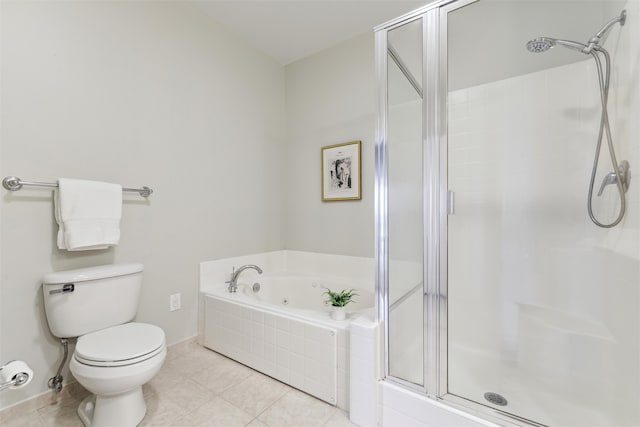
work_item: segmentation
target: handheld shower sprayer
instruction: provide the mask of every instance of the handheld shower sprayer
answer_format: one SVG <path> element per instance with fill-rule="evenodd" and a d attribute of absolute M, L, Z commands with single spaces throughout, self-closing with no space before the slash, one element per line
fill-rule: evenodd
<path fill-rule="evenodd" d="M 533 53 L 539 53 L 544 52 L 558 45 L 571 49 L 579 51 L 586 54 L 590 54 L 594 50 L 604 49 L 599 45 L 603 38 L 614 25 L 619 22 L 622 27 L 626 21 L 626 10 L 623 10 L 620 15 L 612 19 L 601 28 L 595 35 L 591 37 L 586 45 L 578 42 L 568 40 L 558 39 L 547 37 L 539 37 L 530 41 L 526 44 L 527 50 Z"/>
<path fill-rule="evenodd" d="M 538 37 L 528 42 L 526 46 L 528 51 L 534 53 L 541 53 L 546 51 L 558 45 L 585 53 L 585 49 L 588 49 L 588 46 L 577 42 L 566 40 L 550 38 L 551 37 Z"/>
<path fill-rule="evenodd" d="M 547 37 L 538 37 L 525 44 L 528 51 L 534 53 L 542 53 L 556 46 L 561 46 L 593 56 L 596 65 L 600 90 L 600 99 L 602 110 L 599 131 L 589 187 L 587 207 L 589 216 L 593 223 L 602 228 L 610 228 L 616 226 L 623 219 L 626 209 L 625 195 L 630 183 L 629 163 L 625 160 L 618 164 L 612 139 L 607 107 L 610 81 L 610 55 L 600 44 L 607 33 L 618 22 L 622 27 L 626 21 L 626 10 L 623 10 L 620 15 L 610 20 L 590 39 L 586 45 L 578 42 Z M 616 183 L 620 201 L 620 209 L 617 217 L 612 223 L 602 223 L 595 216 L 593 212 L 593 197 L 594 185 L 602 143 L 604 135 L 606 137 L 613 171 L 606 175 L 598 195 L 599 197 L 607 185 Z M 604 67 L 601 59 L 600 54 L 604 59 Z"/>

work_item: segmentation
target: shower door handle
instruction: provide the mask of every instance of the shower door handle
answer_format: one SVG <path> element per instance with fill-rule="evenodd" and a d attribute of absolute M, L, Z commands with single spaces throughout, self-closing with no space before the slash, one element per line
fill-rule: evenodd
<path fill-rule="evenodd" d="M 447 194 L 447 214 L 450 215 L 454 215 L 455 213 L 455 192 L 448 189 Z"/>

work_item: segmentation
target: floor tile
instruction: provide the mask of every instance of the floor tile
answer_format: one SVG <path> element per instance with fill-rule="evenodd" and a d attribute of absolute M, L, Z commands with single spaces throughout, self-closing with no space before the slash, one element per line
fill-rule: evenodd
<path fill-rule="evenodd" d="M 245 427 L 253 418 L 253 416 L 243 411 L 219 397 L 214 397 L 211 401 L 201 406 L 196 410 L 186 415 L 177 425 L 185 427 Z"/>
<path fill-rule="evenodd" d="M 209 401 L 215 396 L 214 393 L 195 381 L 186 378 L 185 380 L 171 388 L 164 389 L 159 392 L 160 402 L 169 401 L 178 406 L 186 413 L 190 412 Z"/>
<path fill-rule="evenodd" d="M 246 427 L 270 427 L 260 421 L 256 418 L 250 422 Z"/>
<path fill-rule="evenodd" d="M 227 389 L 221 395 L 222 398 L 238 407 L 251 415 L 256 416 L 282 397 L 283 395 L 292 388 L 278 381 L 259 373 L 253 373 L 241 382 Z"/>
<path fill-rule="evenodd" d="M 227 389 L 239 383 L 254 373 L 255 371 L 245 366 L 225 358 L 216 361 L 215 363 L 211 364 L 209 368 L 197 373 L 192 376 L 192 379 L 205 387 L 215 393 L 222 393 Z"/>
<path fill-rule="evenodd" d="M 323 426 L 333 415 L 337 408 L 294 389 L 288 392 L 280 399 L 258 416 L 259 420 L 272 427 L 315 427 Z"/>
<path fill-rule="evenodd" d="M 323 427 L 359 427 L 355 424 L 351 423 L 349 416 L 347 412 L 339 409 L 337 409 L 331 418 L 325 423 Z"/>
<path fill-rule="evenodd" d="M 32 413 L 5 421 L 3 420 L 0 424 L 3 427 L 43 427 L 44 425 L 41 421 L 41 419 L 38 414 L 37 411 L 33 411 Z"/>
<path fill-rule="evenodd" d="M 153 395 L 145 396 L 145 400 L 147 407 L 147 412 L 140 426 L 153 426 L 162 427 L 175 425 L 188 413 L 168 398 L 155 394 Z"/>
<path fill-rule="evenodd" d="M 38 410 L 43 427 L 57 427 L 61 426 L 68 427 L 85 427 L 77 414 L 78 403 L 59 407 L 53 410 L 46 408 Z"/>
<path fill-rule="evenodd" d="M 145 396 L 152 394 L 156 394 L 166 389 L 170 389 L 180 385 L 185 376 L 177 372 L 169 366 L 166 366 L 166 361 L 165 364 L 152 380 L 143 386 L 143 393 Z"/>
<path fill-rule="evenodd" d="M 169 369 L 178 375 L 191 376 L 200 372 L 214 365 L 219 361 L 227 358 L 217 353 L 202 347 L 196 348 L 188 346 L 185 351 L 171 359 L 165 361 L 163 368 Z"/>
<path fill-rule="evenodd" d="M 347 413 L 217 353 L 204 348 L 194 342 L 182 345 L 180 349 L 173 352 L 155 378 L 143 387 L 148 412 L 139 426 L 232 427 L 355 427 L 349 421 Z M 77 414 L 77 407 L 87 392 L 78 385 L 71 384 L 65 395 L 35 410 L 31 409 L 24 415 L 2 420 L 2 427 L 84 427 Z"/>

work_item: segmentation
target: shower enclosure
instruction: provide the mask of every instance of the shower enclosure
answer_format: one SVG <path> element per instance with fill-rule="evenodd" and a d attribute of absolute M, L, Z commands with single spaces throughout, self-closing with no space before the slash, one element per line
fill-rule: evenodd
<path fill-rule="evenodd" d="M 640 243 L 639 186 L 632 181 L 632 169 L 640 163 L 640 1 L 612 1 L 456 0 L 435 2 L 376 28 L 376 60 L 379 107 L 376 149 L 376 200 L 377 316 L 384 326 L 385 380 L 491 420 L 522 425 L 577 426 L 640 426 Z"/>

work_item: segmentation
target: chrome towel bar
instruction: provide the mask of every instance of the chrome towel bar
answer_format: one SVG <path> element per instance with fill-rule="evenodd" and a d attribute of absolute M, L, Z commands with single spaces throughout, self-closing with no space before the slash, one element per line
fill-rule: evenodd
<path fill-rule="evenodd" d="M 20 190 L 24 186 L 33 186 L 44 187 L 57 188 L 59 183 L 34 182 L 28 181 L 24 181 L 17 177 L 13 176 L 7 176 L 2 180 L 2 184 L 4 188 L 10 191 L 16 191 Z M 141 187 L 143 188 L 122 188 L 122 192 L 134 192 L 139 193 L 143 197 L 149 197 L 153 193 L 152 189 L 146 186 Z"/>

